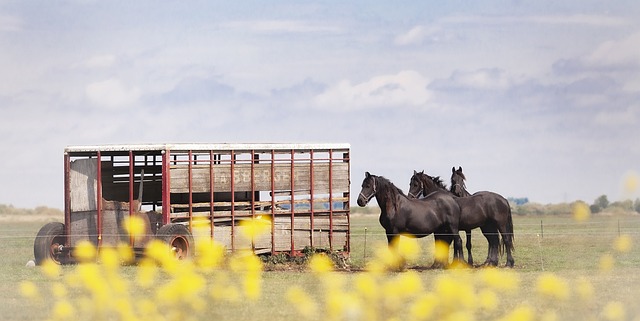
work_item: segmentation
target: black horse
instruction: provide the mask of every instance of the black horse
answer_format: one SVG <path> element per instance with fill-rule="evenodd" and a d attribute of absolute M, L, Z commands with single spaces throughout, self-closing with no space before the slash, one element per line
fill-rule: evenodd
<path fill-rule="evenodd" d="M 389 246 L 395 237 L 402 233 L 407 233 L 419 238 L 424 237 L 437 231 L 449 231 L 453 234 L 454 250 L 454 260 L 462 260 L 462 243 L 459 233 L 458 226 L 460 219 L 460 208 L 452 195 L 446 192 L 439 192 L 433 193 L 420 200 L 410 199 L 398 188 L 387 179 L 383 177 L 370 174 L 366 172 L 362 185 L 362 189 L 357 200 L 359 206 L 364 207 L 375 196 L 381 210 L 379 221 L 386 233 Z M 448 262 L 439 262 L 435 261 L 433 267 L 443 267 Z"/>
<path fill-rule="evenodd" d="M 471 250 L 471 230 L 475 228 L 480 227 L 489 244 L 488 255 L 484 265 L 498 265 L 498 257 L 504 248 L 507 253 L 507 266 L 511 267 L 515 264 L 512 256 L 513 244 L 513 227 L 510 207 L 507 200 L 498 194 L 490 192 L 479 192 L 467 197 L 460 197 L 456 195 L 455 200 L 459 204 L 461 211 L 461 220 L 459 224 L 459 229 L 464 230 L 467 234 L 467 240 L 466 245 L 468 252 L 468 260 L 469 264 L 473 265 L 473 260 Z M 447 191 L 446 188 L 439 177 L 432 177 L 422 172 L 419 173 L 415 171 L 411 179 L 409 193 L 410 197 L 417 197 L 437 191 Z M 502 247 L 500 247 L 500 240 L 499 235 L 502 235 Z"/>

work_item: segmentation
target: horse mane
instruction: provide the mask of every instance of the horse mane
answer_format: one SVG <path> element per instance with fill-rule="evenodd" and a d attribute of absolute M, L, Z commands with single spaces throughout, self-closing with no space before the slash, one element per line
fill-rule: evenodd
<path fill-rule="evenodd" d="M 432 181 L 439 187 L 445 190 L 447 190 L 447 186 L 446 185 L 440 176 L 435 176 L 437 177 L 431 177 Z"/>
<path fill-rule="evenodd" d="M 388 190 L 390 189 L 391 192 L 395 192 L 406 197 L 406 196 L 402 190 L 396 186 L 388 179 L 382 176 L 376 176 L 379 188 L 382 187 Z"/>

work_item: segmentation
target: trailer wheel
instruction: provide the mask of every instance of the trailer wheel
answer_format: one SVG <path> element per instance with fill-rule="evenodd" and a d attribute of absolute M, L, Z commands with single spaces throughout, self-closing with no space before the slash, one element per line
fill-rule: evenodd
<path fill-rule="evenodd" d="M 185 225 L 171 223 L 160 227 L 157 232 L 156 237 L 169 245 L 174 253 L 177 259 L 181 260 L 193 257 L 193 251 L 192 246 L 194 243 L 193 237 Z"/>
<path fill-rule="evenodd" d="M 39 231 L 34 241 L 34 256 L 36 265 L 40 265 L 47 260 L 51 260 L 58 264 L 63 264 L 63 257 L 61 249 L 65 242 L 65 234 L 64 236 L 65 227 L 63 223 L 57 222 L 50 222 L 43 226 Z"/>

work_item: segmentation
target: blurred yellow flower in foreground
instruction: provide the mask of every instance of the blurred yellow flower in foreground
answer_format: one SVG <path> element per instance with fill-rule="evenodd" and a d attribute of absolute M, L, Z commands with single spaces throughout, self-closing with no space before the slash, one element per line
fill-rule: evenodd
<path fill-rule="evenodd" d="M 419 256 L 420 252 L 420 248 L 417 239 L 408 235 L 402 234 L 392 240 L 392 246 L 398 255 L 408 261 L 412 261 L 416 260 Z"/>
<path fill-rule="evenodd" d="M 287 290 L 286 297 L 289 302 L 293 303 L 294 306 L 302 316 L 307 318 L 311 318 L 317 314 L 318 307 L 313 299 L 303 290 L 298 286 L 293 286 Z"/>
<path fill-rule="evenodd" d="M 271 230 L 271 221 L 269 217 L 263 216 L 258 216 L 251 219 L 246 220 L 242 220 L 239 224 L 240 228 L 240 232 L 247 240 L 252 240 L 259 236 L 268 232 Z"/>
<path fill-rule="evenodd" d="M 20 293 L 25 297 L 31 299 L 37 298 L 39 295 L 39 291 L 35 284 L 33 282 L 29 281 L 24 281 L 20 283 Z"/>
<path fill-rule="evenodd" d="M 449 258 L 449 244 L 444 241 L 440 240 L 436 240 L 435 243 L 435 250 L 434 257 L 435 261 L 440 262 L 447 262 Z"/>
<path fill-rule="evenodd" d="M 570 293 L 568 285 L 566 281 L 552 273 L 547 272 L 540 275 L 537 280 L 537 284 L 536 289 L 539 294 L 545 297 L 552 299 L 557 299 L 564 300 L 568 299 Z"/>
<path fill-rule="evenodd" d="M 51 260 L 45 260 L 41 265 L 42 272 L 48 277 L 51 278 L 55 278 L 61 275 L 61 271 L 62 273 L 60 265 L 55 262 Z"/>
<path fill-rule="evenodd" d="M 624 181 L 624 189 L 626 193 L 631 193 L 635 192 L 638 188 L 639 184 L 639 180 L 638 175 L 637 173 L 632 171 L 632 172 L 627 173 L 625 178 Z"/>
<path fill-rule="evenodd" d="M 606 272 L 612 270 L 615 264 L 615 260 L 611 254 L 605 254 L 600 257 L 599 264 L 599 269 L 604 272 Z"/>
<path fill-rule="evenodd" d="M 619 252 L 622 253 L 626 253 L 630 251 L 632 246 L 632 238 L 628 235 L 620 235 L 614 242 L 614 249 Z"/>
<path fill-rule="evenodd" d="M 573 203 L 573 209 L 572 207 L 574 221 L 581 222 L 587 221 L 590 217 L 591 213 L 589 206 L 585 203 L 580 201 Z"/>
<path fill-rule="evenodd" d="M 509 313 L 499 320 L 504 321 L 530 321 L 534 320 L 535 313 L 532 307 L 526 304 L 524 304 L 516 307 Z"/>
<path fill-rule="evenodd" d="M 309 261 L 309 266 L 312 272 L 318 274 L 322 274 L 333 271 L 334 267 L 333 263 L 329 257 L 326 254 L 321 253 L 317 254 L 314 254 Z"/>
<path fill-rule="evenodd" d="M 94 261 L 97 253 L 95 246 L 91 242 L 84 240 L 77 243 L 74 249 L 73 256 L 79 260 L 77 261 L 83 262 L 87 262 Z"/>
<path fill-rule="evenodd" d="M 135 236 L 140 236 L 145 234 L 146 229 L 146 225 L 144 219 L 140 216 L 136 215 L 124 216 L 123 224 L 125 229 L 130 235 Z"/>
<path fill-rule="evenodd" d="M 624 306 L 622 303 L 613 301 L 614 302 L 610 302 L 603 308 L 602 315 L 604 319 L 612 321 L 620 321 L 626 319 L 626 311 Z"/>

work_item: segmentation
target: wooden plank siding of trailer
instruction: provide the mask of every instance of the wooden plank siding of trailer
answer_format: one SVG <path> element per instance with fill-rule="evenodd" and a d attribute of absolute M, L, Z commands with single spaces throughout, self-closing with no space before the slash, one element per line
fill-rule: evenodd
<path fill-rule="evenodd" d="M 235 249 L 252 248 L 257 253 L 274 252 L 288 252 L 294 250 L 301 250 L 308 246 L 341 250 L 348 248 L 349 223 L 348 217 L 349 187 L 349 163 L 340 161 L 326 162 L 315 160 L 312 162 L 281 162 L 273 164 L 269 161 L 254 163 L 216 164 L 191 165 L 191 187 L 192 193 L 204 196 L 209 195 L 213 184 L 216 194 L 226 195 L 232 192 L 231 178 L 234 177 L 233 188 L 234 193 L 269 192 L 269 199 L 256 200 L 251 198 L 231 201 L 229 197 L 216 196 L 213 207 L 207 199 L 191 205 L 194 210 L 191 215 L 204 221 L 205 231 L 195 231 L 196 234 L 209 235 L 213 226 L 214 239 L 228 247 L 232 244 Z M 240 231 L 242 227 L 232 222 L 250 218 L 260 215 L 273 218 L 273 245 L 269 234 L 262 236 L 252 242 L 242 239 Z M 189 193 L 189 167 L 183 164 L 170 166 L 171 194 L 184 194 Z M 188 203 L 179 204 L 172 202 L 172 219 L 189 219 Z M 211 224 L 211 207 L 215 208 L 213 215 L 214 224 Z M 326 207 L 332 203 L 331 211 Z M 290 177 L 293 167 L 293 179 Z M 292 211 L 295 219 L 291 219 Z"/>
<path fill-rule="evenodd" d="M 254 164 L 234 164 L 234 191 L 271 191 L 271 163 L 266 163 Z M 171 182 L 170 193 L 189 193 L 189 171 L 187 166 L 181 165 L 174 165 L 170 167 Z M 210 165 L 192 165 L 192 193 L 210 193 Z M 329 194 L 329 172 L 330 164 L 315 162 L 313 168 L 314 185 L 313 189 L 315 194 Z M 333 178 L 332 186 L 334 194 L 341 193 L 349 191 L 348 163 L 334 162 L 332 166 Z M 231 164 L 213 164 L 215 192 L 231 192 Z M 307 195 L 311 189 L 310 178 L 311 165 L 307 163 L 296 163 L 294 167 L 294 177 L 293 182 L 297 193 L 305 190 Z M 291 191 L 291 164 L 275 164 L 273 179 L 275 186 L 275 191 Z M 251 173 L 252 165 L 254 169 L 254 188 L 251 187 Z"/>

